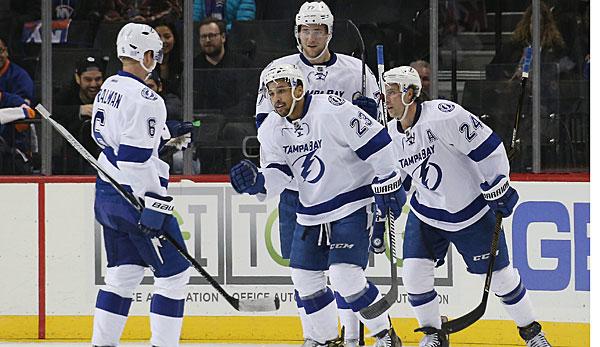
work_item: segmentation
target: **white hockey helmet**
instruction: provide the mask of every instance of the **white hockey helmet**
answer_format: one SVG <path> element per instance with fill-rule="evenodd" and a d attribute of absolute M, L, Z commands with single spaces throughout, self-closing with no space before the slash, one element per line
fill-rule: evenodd
<path fill-rule="evenodd" d="M 386 85 L 398 84 L 400 91 L 404 94 L 408 91 L 409 87 L 412 87 L 414 95 L 414 98 L 416 98 L 420 95 L 422 87 L 421 80 L 417 70 L 409 66 L 401 66 L 389 70 L 383 74 L 383 80 Z"/>
<path fill-rule="evenodd" d="M 116 43 L 117 47 L 117 54 L 118 58 L 127 57 L 137 60 L 148 73 L 152 72 L 157 63 L 162 63 L 163 54 L 162 47 L 163 45 L 159 35 L 152 27 L 146 24 L 134 23 L 127 23 L 119 32 Z M 153 65 L 150 69 L 143 65 L 144 54 L 148 51 L 153 51 L 153 57 L 154 61 Z"/>
<path fill-rule="evenodd" d="M 284 79 L 289 82 L 291 87 L 294 88 L 298 85 L 298 81 L 304 84 L 304 78 L 300 69 L 296 65 L 290 64 L 277 64 L 266 68 L 263 78 L 263 83 L 265 86 L 269 83 L 275 81 L 279 79 Z"/>
<path fill-rule="evenodd" d="M 327 49 L 329 42 L 332 39 L 334 18 L 328 6 L 324 2 L 318 1 L 313 2 L 305 2 L 300 8 L 296 16 L 295 21 L 294 34 L 297 42 L 297 46 L 302 54 L 302 49 L 299 36 L 300 34 L 300 26 L 312 24 L 322 25 L 326 25 L 328 30 L 328 39 L 324 51 Z"/>
<path fill-rule="evenodd" d="M 283 79 L 290 83 L 292 99 L 292 104 L 287 115 L 280 115 L 286 117 L 290 115 L 293 111 L 297 101 L 301 100 L 303 96 L 297 97 L 295 95 L 295 91 L 299 84 L 304 85 L 304 78 L 302 72 L 296 65 L 290 64 L 277 64 L 267 67 L 262 77 L 262 83 L 264 87 L 265 97 L 269 99 L 267 84 L 278 80 Z"/>

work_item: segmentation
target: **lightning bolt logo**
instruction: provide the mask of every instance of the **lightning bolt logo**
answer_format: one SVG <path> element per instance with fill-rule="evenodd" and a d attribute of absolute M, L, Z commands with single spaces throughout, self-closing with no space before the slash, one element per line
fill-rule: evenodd
<path fill-rule="evenodd" d="M 159 248 L 162 248 L 162 245 L 159 239 L 157 238 L 151 238 L 151 240 L 152 244 L 161 263 L 164 264 L 164 261 L 161 255 Z"/>
<path fill-rule="evenodd" d="M 302 159 L 305 159 L 302 161 L 301 168 L 302 168 L 301 175 L 302 178 L 309 183 L 315 183 L 319 181 L 322 177 L 324 173 L 325 169 L 324 163 L 319 157 L 315 155 L 316 149 L 296 159 L 292 165 L 295 166 L 296 163 Z M 315 178 L 307 179 L 313 172 L 314 167 L 313 166 L 316 162 L 319 171 Z"/>
<path fill-rule="evenodd" d="M 439 186 L 441 182 L 442 176 L 442 172 L 440 167 L 436 164 L 432 162 L 429 162 L 429 157 L 417 167 L 413 173 L 413 177 L 415 176 L 414 173 L 419 169 L 419 177 L 423 186 L 431 190 L 436 190 Z M 435 178 L 435 183 L 430 187 L 430 178 Z"/>

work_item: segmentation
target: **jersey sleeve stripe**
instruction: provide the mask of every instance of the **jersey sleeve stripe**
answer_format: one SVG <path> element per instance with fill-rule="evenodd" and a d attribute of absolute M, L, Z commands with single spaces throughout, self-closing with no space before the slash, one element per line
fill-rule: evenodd
<path fill-rule="evenodd" d="M 256 125 L 257 130 L 262 124 L 267 117 L 268 115 L 268 113 L 258 113 L 256 116 L 256 121 L 255 119 Z"/>
<path fill-rule="evenodd" d="M 454 223 L 460 223 L 468 220 L 474 216 L 487 206 L 486 200 L 480 195 L 462 210 L 453 213 L 443 209 L 429 207 L 419 203 L 414 194 L 410 203 L 412 208 L 417 212 L 427 218 L 443 222 Z"/>
<path fill-rule="evenodd" d="M 492 132 L 488 138 L 475 149 L 471 151 L 468 155 L 473 161 L 478 162 L 486 158 L 495 151 L 495 149 L 503 142 L 500 138 L 496 133 Z"/>
<path fill-rule="evenodd" d="M 383 128 L 374 136 L 366 143 L 355 151 L 359 158 L 364 161 L 368 159 L 371 155 L 377 152 L 383 148 L 391 142 L 391 139 L 386 129 Z"/>
<path fill-rule="evenodd" d="M 374 196 L 370 185 L 365 186 L 362 186 L 351 191 L 342 193 L 329 200 L 322 203 L 311 206 L 304 206 L 301 202 L 299 205 L 297 211 L 299 214 L 312 215 L 317 215 L 333 211 L 347 204 Z"/>
<path fill-rule="evenodd" d="M 117 161 L 130 162 L 142 163 L 147 161 L 151 157 L 152 153 L 152 149 L 143 148 L 121 144 L 120 143 L 117 157 Z"/>
<path fill-rule="evenodd" d="M 108 146 L 102 150 L 102 152 L 110 163 L 116 168 L 118 168 L 117 163 L 117 158 L 112 148 Z"/>
<path fill-rule="evenodd" d="M 167 178 L 161 177 L 159 175 L 159 181 L 161 186 L 165 188 L 169 187 L 168 186 L 169 180 Z"/>
<path fill-rule="evenodd" d="M 288 165 L 282 164 L 272 163 L 268 165 L 267 168 L 272 168 L 280 170 L 282 172 L 288 176 L 293 177 L 293 174 L 291 170 Z"/>

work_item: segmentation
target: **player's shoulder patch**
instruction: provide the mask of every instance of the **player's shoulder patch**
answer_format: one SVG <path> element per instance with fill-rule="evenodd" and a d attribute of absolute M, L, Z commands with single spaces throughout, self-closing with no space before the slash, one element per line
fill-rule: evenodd
<path fill-rule="evenodd" d="M 335 106 L 340 106 L 346 102 L 346 100 L 336 95 L 329 95 L 328 97 L 328 101 Z"/>
<path fill-rule="evenodd" d="M 158 98 L 157 94 L 149 88 L 148 87 L 144 87 L 141 92 L 141 96 L 146 99 L 153 101 L 157 100 Z"/>
<path fill-rule="evenodd" d="M 437 105 L 438 109 L 442 112 L 446 112 L 447 113 L 451 112 L 455 109 L 455 105 L 450 103 L 442 102 Z"/>

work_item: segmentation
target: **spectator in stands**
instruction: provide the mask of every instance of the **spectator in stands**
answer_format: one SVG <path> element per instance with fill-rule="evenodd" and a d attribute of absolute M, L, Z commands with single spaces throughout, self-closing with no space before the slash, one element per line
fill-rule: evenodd
<path fill-rule="evenodd" d="M 521 75 L 521 70 L 523 59 L 524 48 L 532 44 L 531 32 L 532 20 L 532 8 L 530 4 L 514 31 L 511 40 L 492 60 L 491 64 L 507 64 L 513 68 L 508 70 L 495 69 L 491 76 L 487 79 L 495 79 L 502 80 L 506 79 L 515 80 L 519 80 Z M 544 2 L 540 2 L 540 9 L 541 25 L 540 29 L 541 47 L 541 60 L 542 64 L 548 64 L 553 63 L 558 64 L 559 70 L 561 74 L 569 73 L 569 71 L 573 69 L 575 64 L 568 58 L 565 49 L 565 43 L 556 23 L 555 19 L 551 10 Z M 547 78 L 556 79 L 555 76 L 549 76 L 556 73 L 556 69 L 542 69 L 542 80 L 545 74 Z"/>
<path fill-rule="evenodd" d="M 160 20 L 167 20 L 174 21 L 181 17 L 182 11 L 181 0 L 106 0 L 103 7 L 104 20 L 112 22 L 123 21 L 146 22 L 144 23 L 154 22 Z"/>
<path fill-rule="evenodd" d="M 254 0 L 194 0 L 193 7 L 193 17 L 194 21 L 200 21 L 205 18 L 211 17 L 222 20 L 227 24 L 225 25 L 228 32 L 231 28 L 233 21 L 243 21 L 254 20 L 256 15 L 256 5 Z"/>
<path fill-rule="evenodd" d="M 0 37 L 0 90 L 18 95 L 25 100 L 27 104 L 31 104 L 34 96 L 34 87 L 32 79 L 23 68 L 12 62 L 9 58 L 9 54 L 5 39 Z"/>
<path fill-rule="evenodd" d="M 232 51 L 227 51 L 225 45 L 226 41 L 225 22 L 213 17 L 202 19 L 199 26 L 199 41 L 201 52 L 194 60 L 194 68 L 200 68 L 204 69 L 215 68 L 242 68 L 249 67 L 253 64 L 248 57 Z"/>
<path fill-rule="evenodd" d="M 8 49 L 5 38 L 0 38 L 0 91 L 17 95 L 23 99 L 26 104 L 31 105 L 34 98 L 34 87 L 32 79 L 24 69 L 10 60 Z M 3 128 L 3 135 L 13 148 L 17 149 L 22 153 L 29 157 L 23 160 L 29 163 L 33 151 L 38 144 L 33 142 L 32 138 L 35 138 L 35 124 L 12 124 Z M 28 173 L 26 172 L 15 172 L 18 173 Z"/>
<path fill-rule="evenodd" d="M 431 71 L 430 64 L 426 61 L 422 60 L 418 60 L 411 63 L 410 62 L 410 66 L 415 69 L 418 73 L 420 77 L 422 86 L 421 95 L 418 97 L 423 101 L 427 101 L 432 99 L 430 97 L 431 93 L 431 79 L 430 81 Z"/>
<path fill-rule="evenodd" d="M 160 72 L 160 76 L 165 94 L 174 94 L 181 98 L 181 85 L 182 81 L 183 65 L 181 57 L 181 51 L 179 45 L 179 41 L 175 27 L 172 22 L 159 22 L 153 26 L 163 41 L 163 59 L 162 63 L 157 65 L 156 69 Z"/>
<path fill-rule="evenodd" d="M 104 79 L 104 66 L 103 62 L 95 57 L 89 56 L 78 62 L 74 72 L 74 82 L 72 88 L 63 91 L 54 98 L 53 107 L 54 118 L 60 123 L 83 144 L 86 149 L 95 156 L 99 155 L 100 150 L 90 135 L 91 131 L 90 121 L 92 114 L 92 108 L 94 99 L 99 91 Z M 93 173 L 92 168 L 88 165 L 84 165 L 77 152 L 68 145 L 64 144 L 62 158 L 57 158 L 56 173 L 71 174 Z"/>
<path fill-rule="evenodd" d="M 163 85 L 157 70 L 154 70 L 150 75 L 146 81 L 146 83 L 150 89 L 159 94 L 164 100 L 167 111 L 167 120 L 176 120 L 183 121 L 183 107 L 181 99 L 176 95 L 172 93 L 167 92 L 163 89 Z"/>
<path fill-rule="evenodd" d="M 237 71 L 232 69 L 240 69 L 249 68 L 252 64 L 250 59 L 238 53 L 227 49 L 226 44 L 225 22 L 214 18 L 205 18 L 199 25 L 199 36 L 201 53 L 194 60 L 195 78 L 201 86 L 196 89 L 195 107 L 203 109 L 214 109 L 227 110 L 232 113 L 240 114 L 247 110 L 251 112 L 250 107 L 254 107 L 255 95 L 249 97 L 248 93 L 240 87 L 254 82 L 247 81 L 252 75 L 242 70 Z"/>

